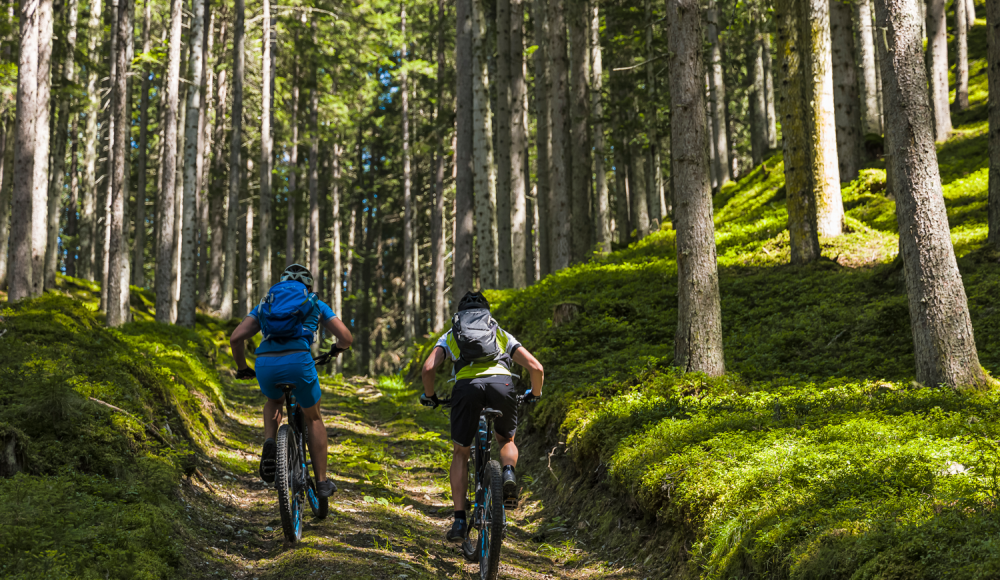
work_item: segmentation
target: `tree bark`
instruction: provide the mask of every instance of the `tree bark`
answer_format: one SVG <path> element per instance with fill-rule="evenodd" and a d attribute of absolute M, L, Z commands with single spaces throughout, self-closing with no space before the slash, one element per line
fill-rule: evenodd
<path fill-rule="evenodd" d="M 808 46 L 808 36 L 804 34 L 800 23 L 803 17 L 801 0 L 775 0 L 775 20 L 777 31 L 777 53 L 781 60 L 777 68 L 780 72 L 778 103 L 782 118 L 784 168 L 790 242 L 791 264 L 803 264 L 817 260 L 820 256 L 816 218 L 815 200 L 813 194 L 813 178 L 810 161 L 810 139 L 807 92 L 807 53 L 803 46 Z"/>
<path fill-rule="evenodd" d="M 474 176 L 473 167 L 473 52 L 473 32 L 472 5 L 476 0 L 456 0 L 456 43 L 455 50 L 456 72 L 456 175 L 455 224 L 453 258 L 453 301 L 456 305 L 464 294 L 473 289 L 473 274 L 472 267 Z"/>
<path fill-rule="evenodd" d="M 341 226 L 340 219 L 341 195 L 340 186 L 341 174 L 340 161 L 343 151 L 341 145 L 335 141 L 330 148 L 331 154 L 331 170 L 330 197 L 331 249 L 332 263 L 330 279 L 330 294 L 332 301 L 331 307 L 336 315 L 346 322 L 343 309 L 344 271 L 341 251 Z M 342 357 L 338 357 L 335 366 L 334 373 L 342 373 Z"/>
<path fill-rule="evenodd" d="M 630 198 L 627 154 L 623 146 L 614 146 L 615 179 L 616 183 L 615 194 L 616 215 L 615 222 L 618 243 L 624 247 L 630 243 L 631 229 L 629 216 Z M 621 123 L 616 123 L 617 131 L 621 131 Z M 619 136 L 619 143 L 623 142 L 624 136 Z"/>
<path fill-rule="evenodd" d="M 409 101 L 406 65 L 407 55 L 406 32 L 406 13 L 405 6 L 400 4 L 401 32 L 403 42 L 400 54 L 400 64 L 401 68 L 400 83 L 402 133 L 402 160 L 404 211 L 403 236 L 404 276 L 404 339 L 408 344 L 415 338 L 415 296 L 418 290 L 412 255 L 414 250 L 414 226 L 415 214 L 411 184 L 412 180 L 411 173 L 409 111 Z"/>
<path fill-rule="evenodd" d="M 480 284 L 481 288 L 498 288 L 496 169 L 493 162 L 493 132 L 490 109 L 489 92 L 489 78 L 487 66 L 488 39 L 486 35 L 483 0 L 473 0 L 473 52 L 474 64 L 473 95 L 473 110 L 474 124 L 473 149 L 475 184 L 475 214 Z"/>
<path fill-rule="evenodd" d="M 9 186 L 12 164 L 7 158 L 12 157 L 13 147 L 9 147 L 9 124 L 5 121 L 0 125 L 0 290 L 5 289 L 7 284 L 8 260 L 8 250 L 10 237 L 11 196 Z M 74 274 L 68 270 L 73 264 L 72 260 L 68 260 L 67 270 L 70 275 Z M 75 207 L 71 210 L 76 212 Z"/>
<path fill-rule="evenodd" d="M 511 58 L 511 0 L 496 0 L 496 36 L 495 81 L 496 108 L 494 115 L 496 126 L 495 140 L 497 215 L 497 246 L 498 262 L 497 279 L 499 288 L 509 288 L 513 286 L 513 262 L 511 244 L 511 229 L 512 117 L 513 100 L 511 88 L 512 63 Z"/>
<path fill-rule="evenodd" d="M 594 0 L 590 1 L 590 16 L 591 86 L 591 117 L 593 121 L 593 134 L 595 186 L 594 215 L 596 240 L 599 251 L 606 253 L 611 252 L 611 238 L 609 197 L 605 164 L 606 151 L 603 119 L 604 115 L 603 104 L 603 74 L 602 51 L 600 43 L 600 20 L 598 3 Z"/>
<path fill-rule="evenodd" d="M 158 242 L 155 285 L 156 289 L 156 321 L 163 323 L 170 323 L 173 300 L 173 267 L 176 243 L 175 236 L 175 205 L 177 141 L 177 124 L 181 39 L 182 9 L 181 0 L 171 0 L 170 40 L 168 44 L 168 60 L 166 80 L 160 106 L 165 108 L 163 138 L 163 150 L 159 166 L 161 177 L 161 189 L 158 196 L 159 201 Z"/>
<path fill-rule="evenodd" d="M 592 170 L 591 141 L 589 132 L 591 103 L 589 94 L 590 66 L 590 12 L 587 0 L 566 0 L 569 5 L 568 21 L 570 38 L 571 94 L 571 137 L 569 150 L 572 161 L 571 178 L 572 262 L 585 262 L 591 253 L 592 226 L 590 204 L 592 193 Z"/>
<path fill-rule="evenodd" d="M 445 268 L 446 243 L 445 236 L 444 173 L 444 153 L 442 124 L 444 75 L 446 63 L 444 50 L 445 22 L 444 0 L 437 0 L 437 47 L 436 51 L 437 73 L 435 85 L 434 134 L 434 204 L 432 208 L 431 225 L 432 290 L 431 305 L 431 332 L 438 332 L 443 329 L 447 318 L 445 288 L 446 279 Z"/>
<path fill-rule="evenodd" d="M 242 161 L 241 150 L 242 139 L 243 89 L 245 62 L 245 31 L 244 27 L 245 9 L 244 0 L 235 0 L 234 50 L 233 63 L 233 94 L 231 114 L 230 163 L 228 198 L 228 210 L 225 257 L 225 268 L 222 287 L 222 297 L 219 307 L 219 316 L 224 319 L 231 318 L 233 311 L 233 292 L 237 266 L 237 256 L 238 226 L 240 211 L 239 193 Z"/>
<path fill-rule="evenodd" d="M 211 234 L 210 262 L 208 276 L 207 305 L 213 313 L 219 309 L 221 302 L 223 272 L 225 267 L 225 248 L 228 207 L 228 197 L 226 192 L 224 146 L 225 140 L 225 110 L 227 94 L 227 69 L 221 68 L 218 75 L 216 100 L 214 105 L 215 121 L 213 142 L 211 183 L 209 197 L 210 208 Z M 220 19 L 220 45 L 224 48 L 226 44 L 226 19 Z"/>
<path fill-rule="evenodd" d="M 291 108 L 289 128 L 291 132 L 289 160 L 288 191 L 286 231 L 286 263 L 299 262 L 302 257 L 296 248 L 298 239 L 296 233 L 297 203 L 298 193 L 297 189 L 298 151 L 298 112 L 299 90 L 297 79 L 298 75 L 298 64 L 296 57 L 292 70 L 291 87 L 291 99 L 289 104 Z"/>
<path fill-rule="evenodd" d="M 39 2 L 22 2 L 19 9 L 20 38 L 22 46 L 27 48 L 19 51 L 16 103 L 12 204 L 12 215 L 28 217 L 25 219 L 12 219 L 9 249 L 8 301 L 12 302 L 31 297 L 34 293 L 33 284 L 33 233 L 35 220 L 44 220 L 43 214 L 35 215 L 33 199 L 33 184 L 36 141 L 36 110 L 38 106 L 38 51 L 29 49 L 39 43 Z"/>
<path fill-rule="evenodd" d="M 986 2 L 988 82 L 989 153 L 988 215 L 988 243 L 1000 249 L 1000 5 L 994 2 Z"/>
<path fill-rule="evenodd" d="M 752 74 L 752 89 L 749 95 L 751 130 L 751 150 L 752 162 L 755 167 L 762 163 L 769 148 L 769 133 L 767 111 L 767 99 L 765 83 L 764 61 L 765 57 L 759 16 L 754 16 L 752 20 L 753 32 L 753 41 L 748 52 L 748 57 L 753 60 L 747 67 Z"/>
<path fill-rule="evenodd" d="M 809 40 L 807 57 L 809 74 L 807 86 L 810 137 L 809 141 L 811 166 L 813 177 L 812 181 L 816 211 L 817 231 L 820 236 L 839 236 L 843 230 L 844 215 L 840 187 L 834 102 L 829 0 L 808 0 L 806 6 L 807 18 L 802 21 L 804 29 L 803 33 Z"/>
<path fill-rule="evenodd" d="M 86 109 L 84 164 L 80 227 L 80 244 L 79 277 L 89 280 L 94 280 L 95 274 L 97 230 L 96 215 L 96 167 L 100 137 L 97 120 L 100 109 L 100 101 L 97 72 L 94 67 L 87 67 L 87 85 L 88 105 Z M 93 62 L 99 60 L 98 43 L 101 33 L 101 0 L 91 0 L 88 21 L 88 54 Z"/>
<path fill-rule="evenodd" d="M 253 235 L 254 227 L 253 204 L 248 194 L 241 203 L 243 207 L 240 219 L 240 275 L 238 287 L 238 303 L 236 311 L 238 318 L 243 318 L 251 311 L 250 299 L 252 295 L 253 275 Z M 244 187 L 249 186 L 249 180 L 244 174 Z M 248 153 L 246 161 L 250 161 Z M 249 167 L 244 170 L 245 175 Z"/>
<path fill-rule="evenodd" d="M 317 280 L 320 273 L 320 203 L 318 165 L 319 151 L 319 128 L 318 117 L 319 95 L 318 83 L 314 82 L 310 97 L 310 112 L 309 116 L 310 130 L 309 169 L 309 196 L 310 200 L 309 235 L 310 250 L 309 255 L 309 268 Z"/>
<path fill-rule="evenodd" d="M 524 288 L 533 277 L 533 267 L 529 265 L 530 248 L 527 243 L 530 227 L 527 222 L 526 198 L 528 177 L 528 133 L 529 129 L 527 103 L 526 66 L 524 58 L 524 7 L 523 0 L 510 0 L 510 19 L 511 23 L 510 48 L 511 139 L 510 200 L 511 243 L 513 288 Z"/>
<path fill-rule="evenodd" d="M 550 268 L 553 272 L 570 266 L 572 242 L 570 184 L 570 130 L 568 104 L 568 73 L 566 27 L 564 16 L 565 0 L 548 0 L 548 43 L 550 99 L 550 135 L 552 147 L 550 156 L 549 189 Z"/>
<path fill-rule="evenodd" d="M 59 101 L 55 132 L 53 137 L 51 183 L 48 194 L 48 209 L 47 242 L 45 260 L 45 288 L 55 287 L 55 277 L 58 270 L 60 253 L 59 244 L 60 218 L 63 212 L 61 206 L 62 195 L 65 184 L 65 165 L 67 149 L 70 109 L 70 101 L 68 93 L 64 92 Z M 65 56 L 62 73 L 64 81 L 68 84 L 75 80 L 75 51 L 77 36 L 78 0 L 71 0 L 67 3 Z"/>
<path fill-rule="evenodd" d="M 970 25 L 968 23 L 968 7 L 973 4 L 964 0 L 957 0 L 953 3 L 955 18 L 956 70 L 955 68 L 956 88 L 955 106 L 960 111 L 969 109 L 969 73 L 968 50 L 968 33 Z"/>
<path fill-rule="evenodd" d="M 855 60 L 854 33 L 852 22 L 852 8 L 842 0 L 829 0 L 832 58 L 832 71 L 835 112 L 837 154 L 840 182 L 850 182 L 857 178 L 862 164 L 863 138 Z"/>
<path fill-rule="evenodd" d="M 722 67 L 721 46 L 719 36 L 718 11 L 714 0 L 709 0 L 706 14 L 707 32 L 709 47 L 709 69 L 708 73 L 711 104 L 711 113 L 713 126 L 712 133 L 716 174 L 718 181 L 716 186 L 720 188 L 731 180 L 728 144 L 725 122 L 726 110 L 725 86 Z"/>
<path fill-rule="evenodd" d="M 629 171 L 628 171 L 631 208 L 631 220 L 637 232 L 637 240 L 644 239 L 650 232 L 650 220 L 648 210 L 648 197 L 645 163 L 647 159 L 638 143 L 633 142 L 631 146 Z"/>
<path fill-rule="evenodd" d="M 140 105 L 139 136 L 137 156 L 137 185 L 136 194 L 135 233 L 133 249 L 132 284 L 139 287 L 145 286 L 144 266 L 146 231 L 145 207 L 147 188 L 148 132 L 149 120 L 149 94 L 151 82 L 151 71 L 148 65 L 142 67 L 142 79 L 140 87 Z M 150 39 L 151 17 L 150 2 L 146 0 L 144 4 L 144 17 L 142 35 L 142 48 L 143 54 L 148 54 L 151 49 Z"/>
<path fill-rule="evenodd" d="M 117 10 L 113 12 L 114 23 L 111 34 L 117 35 L 116 50 L 112 57 L 116 59 L 115 73 L 112 78 L 112 112 L 114 124 L 113 155 L 112 171 L 110 175 L 112 182 L 112 198 L 110 218 L 110 237 L 107 312 L 107 324 L 112 327 L 120 326 L 128 321 L 130 313 L 128 265 L 129 252 L 126 228 L 127 217 L 124 210 L 129 196 L 127 176 L 129 172 L 131 141 L 129 136 L 131 128 L 130 118 L 131 114 L 127 88 L 127 77 L 133 58 L 134 43 L 133 0 L 116 0 Z"/>
<path fill-rule="evenodd" d="M 678 280 L 678 322 L 675 336 L 674 365 L 686 372 L 702 372 L 710 376 L 721 376 L 725 371 L 723 350 L 720 297 L 718 282 L 711 192 L 708 178 L 707 133 L 704 123 L 703 108 L 701 45 L 702 34 L 698 0 L 667 0 L 669 58 L 668 63 L 672 117 L 671 128 L 673 142 L 686 144 L 683 148 L 672 148 L 672 172 L 674 193 Z"/>
<path fill-rule="evenodd" d="M 865 135 L 882 135 L 879 94 L 877 84 L 877 71 L 874 38 L 870 0 L 855 0 L 852 4 L 854 11 L 854 21 L 857 28 L 857 61 L 861 74 L 858 80 L 858 89 L 860 93 L 862 129 Z"/>
<path fill-rule="evenodd" d="M 768 143 L 769 150 L 775 150 L 777 147 L 777 128 L 776 124 L 777 118 L 775 106 L 775 96 L 772 67 L 772 60 L 770 34 L 766 32 L 761 37 L 764 71 L 766 107 L 767 113 Z"/>
<path fill-rule="evenodd" d="M 197 282 L 196 278 L 198 225 L 197 220 L 196 193 L 198 186 L 198 155 L 201 143 L 199 137 L 199 123 L 202 106 L 202 98 L 201 94 L 204 70 L 204 36 L 205 0 L 192 0 L 193 15 L 189 37 L 189 67 L 190 85 L 187 90 L 187 101 L 185 126 L 183 202 L 183 226 L 181 258 L 181 291 L 178 306 L 177 324 L 193 329 L 195 323 Z"/>
<path fill-rule="evenodd" d="M 949 137 L 952 130 L 950 115 L 947 45 L 946 0 L 927 0 L 926 9 L 926 73 L 929 81 L 931 106 L 933 115 L 936 141 L 944 141 Z M 886 106 L 886 115 L 891 114 Z M 881 73 L 885 74 L 884 65 Z"/>
<path fill-rule="evenodd" d="M 51 80 L 51 63 L 53 32 L 53 0 L 39 0 L 37 16 L 38 41 L 36 98 L 34 111 L 35 129 L 35 139 L 32 187 L 32 235 L 31 239 L 32 273 L 32 296 L 39 296 L 45 288 L 46 275 L 45 260 L 48 239 L 49 179 L 50 120 Z"/>
<path fill-rule="evenodd" d="M 210 201 L 208 168 L 210 164 L 210 147 L 212 130 L 209 118 L 210 103 L 212 99 L 214 82 L 214 67 L 210 62 L 212 57 L 214 37 L 214 14 L 211 8 L 210 0 L 203 0 L 205 4 L 205 14 L 203 32 L 203 80 L 201 90 L 202 105 L 200 110 L 198 128 L 197 178 L 196 201 L 198 221 L 197 302 L 207 307 L 209 256 L 208 258 L 210 217 L 209 207 Z"/>
<path fill-rule="evenodd" d="M 536 149 L 536 202 L 538 210 L 538 221 L 536 233 L 539 249 L 538 268 L 540 277 L 547 276 L 551 271 L 551 251 L 552 229 L 549 218 L 551 192 L 550 183 L 552 168 L 552 146 L 550 94 L 549 44 L 547 0 L 533 0 L 532 11 L 536 49 L 533 55 L 535 77 Z"/>
<path fill-rule="evenodd" d="M 955 257 L 942 190 L 935 146 L 932 108 L 925 90 L 927 81 L 921 61 L 922 49 L 915 0 L 879 0 L 875 3 L 878 28 L 886 34 L 882 63 L 883 86 L 887 119 L 887 145 L 893 159 L 893 176 L 900 241 L 913 337 L 917 381 L 928 386 L 947 385 L 954 388 L 978 388 L 990 386 L 993 381 L 987 377 L 979 363 L 965 291 Z"/>
<path fill-rule="evenodd" d="M 273 126 L 274 56 L 276 33 L 270 0 L 263 0 L 262 50 L 261 135 L 260 192 L 260 220 L 259 231 L 260 287 L 262 291 L 272 283 L 272 232 L 274 228 L 272 216 L 273 145 Z M 292 190 L 294 190 L 294 161 L 293 159 Z M 295 93 L 296 101 L 298 95 L 296 85 Z M 289 192 L 289 200 L 294 194 Z M 293 126 L 296 121 L 293 115 Z M 292 256 L 288 256 L 289 264 Z"/>

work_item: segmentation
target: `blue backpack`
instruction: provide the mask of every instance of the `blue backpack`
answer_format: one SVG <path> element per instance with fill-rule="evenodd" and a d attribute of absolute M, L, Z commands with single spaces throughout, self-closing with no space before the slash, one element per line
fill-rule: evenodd
<path fill-rule="evenodd" d="M 261 301 L 258 308 L 258 320 L 264 340 L 275 340 L 279 342 L 305 338 L 312 343 L 313 333 L 304 328 L 305 321 L 317 305 L 318 297 L 309 291 L 300 281 L 288 280 L 274 285 L 269 289 L 268 293 Z"/>

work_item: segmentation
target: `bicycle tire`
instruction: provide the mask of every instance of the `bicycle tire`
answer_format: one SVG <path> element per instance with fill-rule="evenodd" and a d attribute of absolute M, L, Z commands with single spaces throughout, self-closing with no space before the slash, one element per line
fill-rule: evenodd
<path fill-rule="evenodd" d="M 301 466 L 298 456 L 298 451 L 293 431 L 290 425 L 281 425 L 278 431 L 276 441 L 277 447 L 276 468 L 276 486 L 279 498 L 279 508 L 284 536 L 288 542 L 295 543 L 301 539 L 301 506 L 296 491 L 296 484 Z"/>
<path fill-rule="evenodd" d="M 500 553 L 503 539 L 504 521 L 505 516 L 503 507 L 502 484 L 502 473 L 499 461 L 491 460 L 486 465 L 484 472 L 484 517 L 483 526 L 480 532 L 478 550 L 480 555 L 479 562 L 481 580 L 496 580 L 499 570 Z"/>

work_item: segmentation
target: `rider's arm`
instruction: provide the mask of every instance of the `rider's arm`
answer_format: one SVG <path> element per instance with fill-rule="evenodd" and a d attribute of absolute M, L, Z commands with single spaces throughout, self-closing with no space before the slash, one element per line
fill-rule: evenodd
<path fill-rule="evenodd" d="M 425 362 L 422 369 L 422 381 L 424 388 L 424 392 L 426 396 L 430 397 L 435 394 L 435 380 L 436 370 L 442 363 L 445 359 L 446 354 L 443 348 L 439 346 L 435 346 L 428 358 Z"/>
<path fill-rule="evenodd" d="M 260 331 L 260 325 L 255 317 L 247 316 L 234 331 L 231 336 L 230 340 L 232 355 L 240 370 L 247 368 L 247 363 L 245 357 L 245 341 L 255 335 Z"/>
<path fill-rule="evenodd" d="M 324 328 L 337 339 L 336 346 L 342 350 L 346 350 L 352 345 L 353 337 L 350 331 L 339 317 L 333 316 L 322 322 Z"/>
<path fill-rule="evenodd" d="M 544 377 L 544 369 L 540 362 L 524 347 L 520 346 L 514 352 L 512 356 L 514 362 L 520 365 L 528 370 L 531 378 L 532 394 L 537 397 L 541 396 Z"/>

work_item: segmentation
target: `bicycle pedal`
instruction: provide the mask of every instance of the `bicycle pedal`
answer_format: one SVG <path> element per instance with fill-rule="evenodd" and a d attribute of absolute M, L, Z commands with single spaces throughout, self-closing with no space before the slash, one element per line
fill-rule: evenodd
<path fill-rule="evenodd" d="M 513 510 L 518 508 L 519 500 L 516 498 L 506 498 L 503 502 L 504 509 Z"/>

